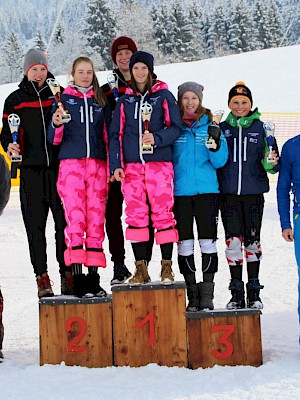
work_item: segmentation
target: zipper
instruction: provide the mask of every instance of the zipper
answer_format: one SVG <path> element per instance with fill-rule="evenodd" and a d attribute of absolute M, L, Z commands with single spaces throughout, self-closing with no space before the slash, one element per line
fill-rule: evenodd
<path fill-rule="evenodd" d="M 85 112 L 86 118 L 85 117 L 86 133 L 86 139 L 87 153 L 86 157 L 89 158 L 90 156 L 90 150 L 89 133 L 89 114 L 88 103 L 87 98 L 85 93 L 83 93 L 84 99 L 85 108 Z"/>
<path fill-rule="evenodd" d="M 90 106 L 90 122 L 93 123 L 94 122 L 93 119 L 93 106 Z"/>
<path fill-rule="evenodd" d="M 141 98 L 139 112 L 139 151 L 140 159 L 143 165 L 144 163 L 145 165 L 145 161 L 141 152 L 142 146 L 143 124 L 142 126 L 142 111 L 141 113 L 142 106 L 144 102 L 144 100 L 148 92 L 147 92 L 143 95 L 141 95 Z M 136 104 L 138 104 L 137 102 Z"/>
<path fill-rule="evenodd" d="M 80 106 L 79 113 L 80 111 L 80 120 L 82 124 L 84 121 L 84 115 L 82 114 L 84 114 L 83 110 L 83 106 Z"/>
<path fill-rule="evenodd" d="M 242 179 L 242 128 L 239 124 L 239 121 L 238 124 L 238 129 L 239 127 L 238 136 L 239 141 L 238 146 L 238 165 L 239 163 L 238 170 L 238 182 L 237 195 L 240 195 L 241 193 Z"/>
<path fill-rule="evenodd" d="M 50 166 L 49 153 L 48 155 L 47 144 L 46 132 L 47 134 L 46 128 L 44 116 L 42 102 L 40 96 L 40 91 L 37 91 L 32 81 L 32 85 L 34 89 L 37 94 L 39 101 L 42 118 L 44 133 L 44 140 L 45 150 L 47 161 L 47 166 Z M 45 87 L 44 87 L 40 90 L 42 91 Z"/>
<path fill-rule="evenodd" d="M 247 160 L 247 137 L 244 137 L 244 154 L 243 161 L 246 162 Z"/>
<path fill-rule="evenodd" d="M 136 102 L 135 107 L 134 119 L 137 119 L 138 117 L 138 102 Z"/>
<path fill-rule="evenodd" d="M 237 158 L 236 155 L 237 151 L 236 138 L 234 138 L 234 143 L 233 158 L 233 162 L 237 162 Z"/>

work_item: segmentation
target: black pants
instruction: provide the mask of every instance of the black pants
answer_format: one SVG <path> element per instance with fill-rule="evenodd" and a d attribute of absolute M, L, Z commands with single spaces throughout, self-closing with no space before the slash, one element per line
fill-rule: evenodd
<path fill-rule="evenodd" d="M 255 241 L 260 241 L 260 236 L 264 205 L 264 199 L 263 194 L 251 195 L 230 195 L 224 194 L 220 196 L 221 216 L 225 232 L 226 239 L 233 237 L 242 237 L 245 246 L 247 246 Z"/>
<path fill-rule="evenodd" d="M 31 262 L 33 266 L 36 276 L 47 272 L 46 226 L 49 210 L 51 210 L 54 219 L 56 250 L 56 258 L 60 265 L 60 273 L 63 275 L 65 271 L 64 256 L 64 252 L 66 248 L 64 236 L 64 229 L 66 225 L 62 204 L 56 188 L 57 174 L 54 170 L 41 167 L 22 167 L 20 174 L 20 198 L 22 214 L 27 234 Z"/>
<path fill-rule="evenodd" d="M 106 210 L 106 231 L 109 243 L 109 250 L 111 254 L 111 259 L 114 263 L 119 264 L 124 264 L 125 254 L 124 240 L 124 236 L 122 224 L 123 200 L 123 195 L 121 189 L 121 182 L 115 181 L 110 183 L 107 203 Z M 149 234 L 150 238 L 147 244 L 147 261 L 150 261 L 152 256 L 152 251 L 154 239 L 154 230 L 151 222 L 150 221 L 149 230 Z"/>
<path fill-rule="evenodd" d="M 201 194 L 193 196 L 175 196 L 174 209 L 174 213 L 177 223 L 176 227 L 178 231 L 180 241 L 190 239 L 194 239 L 193 224 L 195 219 L 197 228 L 198 239 L 208 239 L 217 240 L 217 234 L 218 216 L 219 208 L 219 194 L 211 193 L 213 194 Z"/>

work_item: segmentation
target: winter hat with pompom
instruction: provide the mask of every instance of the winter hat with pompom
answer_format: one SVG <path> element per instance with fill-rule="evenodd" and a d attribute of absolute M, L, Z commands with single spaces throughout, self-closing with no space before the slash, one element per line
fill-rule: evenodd
<path fill-rule="evenodd" d="M 23 68 L 25 75 L 26 75 L 31 67 L 35 65 L 44 65 L 47 69 L 48 71 L 48 63 L 47 59 L 46 54 L 39 50 L 31 48 L 24 56 Z"/>
<path fill-rule="evenodd" d="M 234 99 L 241 97 L 245 98 L 249 103 L 251 107 L 253 103 L 252 96 L 250 89 L 247 87 L 243 81 L 240 81 L 235 84 L 235 86 L 229 91 L 228 104 L 229 108 L 231 108 L 231 105 Z"/>

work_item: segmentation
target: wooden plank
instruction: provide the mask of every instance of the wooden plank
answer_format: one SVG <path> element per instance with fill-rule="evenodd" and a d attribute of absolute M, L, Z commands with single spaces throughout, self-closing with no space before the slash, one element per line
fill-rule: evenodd
<path fill-rule="evenodd" d="M 175 285 L 147 284 L 138 287 L 134 286 L 113 287 L 113 311 L 114 349 L 114 363 L 118 366 L 129 366 L 136 367 L 153 363 L 160 365 L 171 366 L 187 366 L 187 347 L 186 330 L 185 307 L 185 284 L 179 284 Z"/>
<path fill-rule="evenodd" d="M 43 299 L 40 303 L 40 364 L 60 364 L 63 360 L 66 365 L 77 365 L 91 367 L 103 367 L 113 365 L 112 312 L 111 299 L 106 299 L 105 301 L 73 299 L 72 298 L 68 304 L 68 300 L 49 300 Z"/>
<path fill-rule="evenodd" d="M 192 313 L 187 313 L 187 318 L 188 340 L 189 352 L 188 356 L 189 362 L 189 367 L 193 369 L 201 367 L 211 367 L 214 365 L 243 365 L 260 366 L 262 363 L 262 350 L 261 337 L 260 314 L 260 310 L 240 310 L 243 312 L 236 311 L 230 312 L 226 311 L 221 313 L 217 311 L 215 317 L 213 312 L 208 312 L 205 317 L 205 312 L 194 313 L 196 315 L 191 315 Z"/>

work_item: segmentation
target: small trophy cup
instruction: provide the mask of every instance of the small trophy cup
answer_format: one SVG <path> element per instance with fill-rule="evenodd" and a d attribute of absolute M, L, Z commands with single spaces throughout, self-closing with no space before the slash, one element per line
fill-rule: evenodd
<path fill-rule="evenodd" d="M 13 144 L 17 144 L 19 127 L 20 125 L 20 117 L 16 114 L 10 114 L 8 117 L 8 121 L 10 130 L 12 135 Z M 15 153 L 12 154 L 11 163 L 12 161 L 11 168 L 11 178 L 16 178 L 17 176 L 17 167 L 18 163 L 22 161 L 22 155 Z"/>
<path fill-rule="evenodd" d="M 48 78 L 46 81 L 50 89 L 54 96 L 57 103 L 59 109 L 63 112 L 62 119 L 62 123 L 68 123 L 71 119 L 71 115 L 66 113 L 61 102 L 60 84 L 59 83 L 58 81 L 52 78 Z"/>
<path fill-rule="evenodd" d="M 215 129 L 213 128 L 217 127 L 219 133 L 219 124 L 221 120 L 224 113 L 224 111 L 222 110 L 218 110 L 213 113 L 212 125 L 208 127 L 211 128 L 208 130 L 209 134 L 209 137 L 207 141 L 206 142 L 206 147 L 209 149 L 217 149 L 217 145 L 214 138 L 214 133 Z"/>
<path fill-rule="evenodd" d="M 116 76 L 112 73 L 107 76 L 107 81 L 109 85 L 110 89 L 111 89 L 114 96 L 116 103 L 119 99 L 119 94 L 118 89 Z"/>
<path fill-rule="evenodd" d="M 273 155 L 272 154 L 273 149 L 275 142 L 274 134 L 275 132 L 275 125 L 274 123 L 270 121 L 266 121 L 264 124 L 264 128 L 266 135 L 267 141 L 269 148 L 269 153 L 267 157 L 267 162 L 269 163 L 273 163 L 275 160 Z"/>
<path fill-rule="evenodd" d="M 142 105 L 141 110 L 142 118 L 144 125 L 144 133 L 149 133 L 149 125 L 151 117 L 152 111 L 152 105 L 147 102 L 146 102 Z M 153 154 L 153 146 L 148 144 L 144 144 L 143 142 L 142 147 L 142 154 Z"/>

